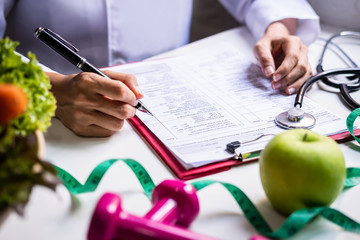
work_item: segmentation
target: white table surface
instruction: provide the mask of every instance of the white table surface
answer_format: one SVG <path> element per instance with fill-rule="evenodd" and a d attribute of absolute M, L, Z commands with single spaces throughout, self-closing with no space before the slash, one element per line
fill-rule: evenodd
<path fill-rule="evenodd" d="M 56 193 L 42 187 L 35 187 L 31 196 L 30 202 L 26 208 L 24 218 L 12 213 L 0 227 L 0 239 L 5 240 L 23 239 L 54 240 L 60 239 L 75 240 L 86 239 L 90 218 L 98 199 L 106 192 L 114 192 L 122 195 L 124 209 L 133 214 L 144 215 L 152 205 L 143 193 L 140 185 L 131 171 L 125 164 L 119 162 L 109 169 L 95 192 L 80 194 L 73 200 L 63 185 L 58 185 Z M 122 130 L 109 138 L 85 138 L 76 136 L 58 120 L 54 119 L 51 126 L 46 134 L 46 159 L 69 172 L 83 184 L 92 169 L 102 161 L 111 158 L 133 158 L 144 166 L 156 184 L 166 179 L 174 177 L 144 140 L 126 123 Z M 248 239 L 256 233 L 230 194 L 221 185 L 214 185 L 199 191 L 200 213 L 189 229 L 193 231 L 222 239 Z M 253 162 L 210 176 L 200 179 L 211 179 L 231 183 L 243 190 L 253 202 L 273 229 L 279 228 L 286 219 L 272 208 L 263 191 L 260 180 L 258 162 Z M 293 239 L 360 239 L 360 236 L 344 231 L 337 226 L 319 217 L 293 237 Z M 360 223 L 360 188 L 356 187 L 341 194 L 332 206 Z M 318 86 L 314 86 L 307 95 L 322 105 L 330 109 L 337 114 L 345 118 L 351 111 L 341 103 L 338 95 L 321 90 Z M 346 160 L 346 167 L 360 167 L 360 145 L 354 141 L 340 145 Z M 309 47 L 309 55 L 313 68 L 316 64 L 323 42 L 318 41 Z M 252 55 L 252 40 L 246 29 L 239 29 L 244 37 L 238 44 L 242 45 L 245 51 Z M 205 40 L 180 49 L 174 52 L 179 54 L 193 50 L 195 44 L 206 46 L 212 43 Z M 340 30 L 323 25 L 321 37 L 326 37 Z M 355 98 L 360 99 L 360 93 L 355 93 Z M 360 63 L 360 55 L 356 61 Z M 333 62 L 337 61 L 334 57 Z"/>

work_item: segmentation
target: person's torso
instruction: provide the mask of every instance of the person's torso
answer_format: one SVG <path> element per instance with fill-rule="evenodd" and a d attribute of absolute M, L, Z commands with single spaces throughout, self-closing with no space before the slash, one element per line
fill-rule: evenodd
<path fill-rule="evenodd" d="M 17 0 L 12 10 L 7 17 L 7 27 L 5 35 L 20 42 L 17 50 L 24 54 L 30 51 L 35 53 L 40 62 L 59 72 L 65 73 L 76 72 L 75 67 L 68 63 L 59 55 L 34 37 L 34 31 L 38 27 L 48 28 L 57 33 L 80 50 L 79 54 L 85 57 L 97 67 L 101 67 L 140 60 L 180 46 L 188 42 L 192 0 L 84 0 Z"/>

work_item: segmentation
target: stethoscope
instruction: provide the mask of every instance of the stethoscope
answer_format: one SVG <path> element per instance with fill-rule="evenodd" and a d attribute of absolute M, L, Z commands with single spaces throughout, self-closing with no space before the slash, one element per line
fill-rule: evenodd
<path fill-rule="evenodd" d="M 281 113 L 275 118 L 275 122 L 278 126 L 286 129 L 301 128 L 313 128 L 316 122 L 315 117 L 310 114 L 303 111 L 302 106 L 304 95 L 312 84 L 320 80 L 325 84 L 331 87 L 339 89 L 343 100 L 352 110 L 360 107 L 360 104 L 353 99 L 349 94 L 360 89 L 360 69 L 344 51 L 339 46 L 332 42 L 333 39 L 339 37 L 348 37 L 348 36 L 360 38 L 360 32 L 345 31 L 332 36 L 326 41 L 317 66 L 316 69 L 318 73 L 304 82 L 296 96 L 294 106 L 286 112 Z M 349 68 L 340 68 L 324 71 L 322 64 L 325 52 L 329 44 L 333 45 L 345 56 L 352 66 Z M 330 78 L 338 75 L 347 75 L 347 83 L 336 81 Z"/>

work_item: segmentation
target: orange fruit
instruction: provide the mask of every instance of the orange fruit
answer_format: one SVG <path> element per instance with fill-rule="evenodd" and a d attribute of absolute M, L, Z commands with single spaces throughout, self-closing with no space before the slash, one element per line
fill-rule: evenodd
<path fill-rule="evenodd" d="M 14 119 L 20 115 L 26 110 L 27 104 L 27 97 L 23 90 L 18 87 L 18 86 L 11 84 L 0 84 L 0 124 L 5 124 Z"/>

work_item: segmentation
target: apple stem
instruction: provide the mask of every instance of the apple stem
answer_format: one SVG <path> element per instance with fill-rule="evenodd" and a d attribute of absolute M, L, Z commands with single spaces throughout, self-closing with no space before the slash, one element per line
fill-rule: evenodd
<path fill-rule="evenodd" d="M 306 132 L 302 140 L 304 142 L 305 142 L 307 137 L 307 133 Z"/>

